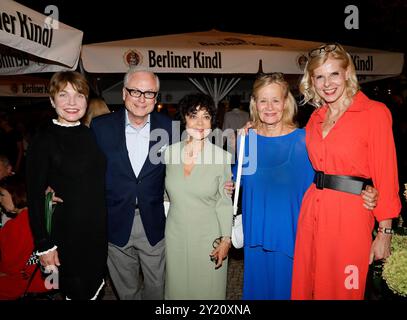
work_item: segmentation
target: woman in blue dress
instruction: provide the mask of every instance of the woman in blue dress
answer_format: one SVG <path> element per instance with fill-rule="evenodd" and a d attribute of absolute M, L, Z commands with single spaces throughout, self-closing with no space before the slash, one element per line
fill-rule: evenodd
<path fill-rule="evenodd" d="M 297 110 L 296 102 L 289 90 L 289 86 L 280 73 L 261 75 L 254 83 L 250 107 L 252 128 L 245 137 L 245 157 L 243 162 L 242 183 L 243 192 L 242 197 L 242 203 L 244 234 L 244 272 L 243 299 L 290 299 L 292 268 L 297 222 L 303 196 L 314 178 L 314 171 L 308 158 L 305 143 L 305 130 L 297 128 L 293 119 Z"/>

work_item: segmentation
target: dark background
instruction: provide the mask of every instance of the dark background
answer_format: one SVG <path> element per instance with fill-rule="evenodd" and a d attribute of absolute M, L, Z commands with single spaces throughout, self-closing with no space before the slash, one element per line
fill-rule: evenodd
<path fill-rule="evenodd" d="M 216 29 L 221 31 L 243 33 L 324 42 L 337 42 L 346 45 L 407 53 L 407 0 L 336 1 L 332 0 L 319 1 L 311 0 L 294 1 L 290 0 L 181 0 L 167 0 L 163 1 L 145 0 L 117 0 L 98 2 L 94 0 L 18 0 L 16 1 L 43 14 L 48 5 L 55 5 L 59 9 L 59 21 L 84 32 L 83 44 L 179 33 L 183 33 Z M 387 97 L 394 93 L 398 94 L 407 90 L 407 66 L 401 76 L 366 84 L 363 88 L 371 98 Z M 344 8 L 349 5 L 357 6 L 359 13 L 359 29 L 346 29 L 344 23 L 347 15 Z M 96 86 L 101 90 L 108 88 L 122 79 L 122 74 L 109 74 L 95 75 L 91 76 L 98 81 Z M 3 104 L 7 109 L 10 104 L 6 98 Z M 32 99 L 28 101 L 30 105 L 40 99 Z M 39 76 L 49 78 L 48 73 Z M 16 106 L 15 98 L 12 102 Z"/>
<path fill-rule="evenodd" d="M 373 0 L 367 1 L 302 0 L 298 1 L 290 0 L 168 0 L 163 1 L 145 0 L 112 0 L 108 1 L 86 0 L 18 0 L 16 1 L 43 14 L 46 6 L 53 5 L 58 7 L 60 21 L 84 32 L 83 44 L 179 33 L 183 33 L 216 29 L 221 31 L 253 34 L 322 42 L 338 42 L 345 45 L 407 53 L 407 0 Z M 398 103 L 400 96 L 407 97 L 407 66 L 400 76 L 364 84 L 362 89 L 371 98 L 385 103 L 393 113 L 395 138 L 398 147 L 400 183 L 407 182 L 407 157 L 404 146 L 407 138 L 407 105 Z M 344 11 L 347 5 L 356 5 L 359 12 L 359 29 L 346 29 L 344 23 L 347 16 Z M 53 114 L 47 99 L 29 99 L 20 103 L 22 111 L 32 111 L 44 106 Z M 97 84 L 102 90 L 117 82 L 119 78 L 104 74 L 97 78 Z M 16 99 L 0 99 L 0 105 L 9 110 L 20 110 Z M 303 109 L 302 125 L 306 122 L 310 109 Z M 406 215 L 407 208 L 403 208 Z"/>
<path fill-rule="evenodd" d="M 319 1 L 307 0 L 299 1 L 242 0 L 238 1 L 188 0 L 178 1 L 174 0 L 160 1 L 116 0 L 104 2 L 69 0 L 18 0 L 16 1 L 41 13 L 48 4 L 56 5 L 59 10 L 60 21 L 84 32 L 84 44 L 148 36 L 209 30 L 214 28 L 221 31 L 246 33 L 325 42 L 337 41 L 342 44 L 396 51 L 407 52 L 407 0 L 339 1 Z M 344 11 L 346 6 L 352 4 L 359 8 L 359 30 L 347 30 L 343 24 L 347 15 Z"/>

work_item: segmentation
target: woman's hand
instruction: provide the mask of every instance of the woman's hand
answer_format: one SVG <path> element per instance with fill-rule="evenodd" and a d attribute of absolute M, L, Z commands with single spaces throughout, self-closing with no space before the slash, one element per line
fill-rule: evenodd
<path fill-rule="evenodd" d="M 52 250 L 45 254 L 39 256 L 40 264 L 46 268 L 49 266 L 60 266 L 60 262 L 59 260 L 58 253 L 57 249 L 53 250 Z"/>
<path fill-rule="evenodd" d="M 234 182 L 232 181 L 226 181 L 225 186 L 224 184 L 224 189 L 227 194 L 227 195 L 231 197 L 233 194 L 234 188 L 235 190 Z"/>
<path fill-rule="evenodd" d="M 385 259 L 390 256 L 391 250 L 391 243 L 392 235 L 390 234 L 384 234 L 380 232 L 378 232 L 378 233 L 372 244 L 370 252 L 369 263 L 370 264 L 375 260 L 380 260 Z"/>
<path fill-rule="evenodd" d="M 244 125 L 244 127 L 240 129 L 238 129 L 238 134 L 244 136 L 248 134 L 248 130 L 253 127 L 253 122 L 249 121 Z"/>
<path fill-rule="evenodd" d="M 379 194 L 377 190 L 373 187 L 371 186 L 367 186 L 365 190 L 362 190 L 361 195 L 364 201 L 363 205 L 366 209 L 371 210 L 372 210 L 377 206 L 377 202 Z"/>
<path fill-rule="evenodd" d="M 231 242 L 230 237 L 223 237 L 218 246 L 213 250 L 212 251 L 210 255 L 215 263 L 215 269 L 217 269 L 221 267 L 223 262 L 227 257 L 228 256 L 228 252 L 231 246 Z"/>
<path fill-rule="evenodd" d="M 45 191 L 45 195 L 46 194 L 50 192 L 52 192 L 53 196 L 52 200 L 52 204 L 63 203 L 63 200 L 60 198 L 56 196 L 55 197 L 55 192 L 49 185 Z"/>

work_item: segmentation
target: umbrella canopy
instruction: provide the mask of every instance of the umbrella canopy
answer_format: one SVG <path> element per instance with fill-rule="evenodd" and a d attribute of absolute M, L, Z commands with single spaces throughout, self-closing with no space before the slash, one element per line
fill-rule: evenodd
<path fill-rule="evenodd" d="M 301 74 L 307 60 L 307 53 L 322 43 L 316 42 L 279 38 L 257 35 L 222 32 L 215 30 L 204 32 L 199 32 L 149 37 L 84 45 L 82 51 L 82 58 L 84 69 L 89 72 L 100 73 L 125 73 L 131 65 L 138 65 L 148 68 L 155 73 L 250 74 L 258 73 L 260 64 L 264 72 L 282 72 L 286 74 Z M 403 64 L 403 54 L 385 51 L 344 46 L 352 56 L 358 75 L 375 76 L 393 76 L 401 73 Z"/>
<path fill-rule="evenodd" d="M 0 17 L 0 75 L 46 72 L 51 72 L 68 69 L 76 69 L 80 54 L 83 32 L 66 25 L 47 16 L 24 6 L 14 1 L 6 0 L 1 0 Z"/>
<path fill-rule="evenodd" d="M 177 74 L 185 74 L 197 89 L 212 96 L 216 105 L 238 84 L 244 74 L 255 74 L 259 72 L 282 72 L 287 75 L 293 76 L 302 74 L 308 58 L 308 52 L 323 43 L 272 37 L 257 35 L 223 32 L 215 30 L 210 31 L 149 37 L 83 45 L 81 58 L 84 70 L 91 73 L 125 73 L 130 66 L 140 66 L 148 69 L 156 73 Z M 403 54 L 393 52 L 345 46 L 352 56 L 360 82 L 364 82 L 398 75 L 402 72 L 403 62 Z M 121 99 L 122 84 L 119 83 L 102 93 L 117 104 Z M 174 95 L 162 85 L 162 101 L 166 101 L 167 95 L 173 101 Z M 205 77 L 192 78 L 204 73 Z"/>
<path fill-rule="evenodd" d="M 48 88 L 49 80 L 44 78 L 24 75 L 15 75 L 14 77 L 8 77 L 0 76 L 0 96 L 19 97 L 48 97 Z"/>

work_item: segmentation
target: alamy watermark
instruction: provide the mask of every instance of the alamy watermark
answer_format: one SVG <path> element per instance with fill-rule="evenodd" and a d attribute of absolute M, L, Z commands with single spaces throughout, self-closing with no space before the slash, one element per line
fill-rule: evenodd
<path fill-rule="evenodd" d="M 357 6 L 355 5 L 349 5 L 345 7 L 345 11 L 344 11 L 347 15 L 344 22 L 345 28 L 349 30 L 354 29 L 359 29 L 359 10 Z"/>
<path fill-rule="evenodd" d="M 55 29 L 55 30 L 59 29 L 59 10 L 57 6 L 53 5 L 49 5 L 45 7 L 44 12 L 47 16 L 44 21 L 44 26 L 51 29 Z"/>
<path fill-rule="evenodd" d="M 345 268 L 344 273 L 350 275 L 346 276 L 344 283 L 345 288 L 349 290 L 358 290 L 359 288 L 359 270 L 357 266 L 355 265 L 347 265 Z"/>
<path fill-rule="evenodd" d="M 229 164 L 234 165 L 237 159 L 236 150 L 242 138 L 246 138 L 244 158 L 242 163 L 243 167 L 242 175 L 251 175 L 255 173 L 257 168 L 257 158 L 258 154 L 257 145 L 257 135 L 250 134 L 245 136 L 241 136 L 236 134 L 235 130 L 231 129 L 222 130 L 218 128 L 211 131 L 207 139 L 220 148 L 228 151 L 229 155 L 226 153 L 216 152 L 214 148 L 209 148 L 199 154 L 195 160 L 195 164 Z M 170 144 L 179 141 L 187 140 L 187 134 L 186 129 L 181 133 L 180 121 L 172 121 L 172 141 L 170 141 L 170 135 L 166 130 L 158 128 L 150 131 L 150 140 L 153 144 L 149 152 L 149 160 L 153 165 L 164 163 L 166 156 L 169 164 L 179 164 L 183 163 L 183 153 L 178 149 L 172 148 L 169 154 L 165 155 Z"/>

